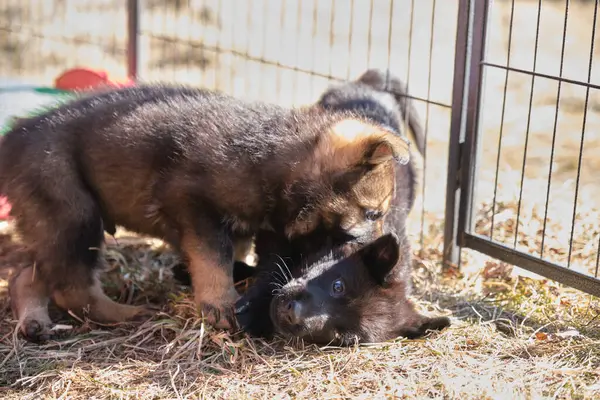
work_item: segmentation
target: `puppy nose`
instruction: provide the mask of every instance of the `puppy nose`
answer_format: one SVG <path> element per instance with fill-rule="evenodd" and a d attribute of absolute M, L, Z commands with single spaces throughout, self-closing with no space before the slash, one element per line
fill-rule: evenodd
<path fill-rule="evenodd" d="M 293 325 L 299 324 L 301 320 L 301 312 L 302 308 L 301 303 L 295 300 L 291 300 L 285 304 L 284 303 L 283 310 L 283 315 L 287 322 Z"/>

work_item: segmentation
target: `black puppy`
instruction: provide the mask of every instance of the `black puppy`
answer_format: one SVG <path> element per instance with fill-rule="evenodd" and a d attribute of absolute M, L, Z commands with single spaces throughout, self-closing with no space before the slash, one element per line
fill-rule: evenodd
<path fill-rule="evenodd" d="M 294 241 L 268 231 L 259 231 L 256 237 L 256 252 L 259 258 L 256 282 L 237 304 L 238 321 L 249 333 L 259 336 L 270 336 L 275 332 L 316 342 L 336 341 L 342 345 L 356 341 L 379 341 L 401 336 L 414 337 L 422 335 L 427 329 L 441 329 L 451 324 L 447 318 L 426 318 L 417 313 L 407 298 L 410 291 L 411 250 L 407 238 L 405 224 L 415 198 L 416 174 L 413 163 L 395 165 L 395 193 L 388 213 L 379 221 L 388 235 L 360 242 L 353 240 L 345 242 L 329 238 L 325 243 L 317 230 L 311 235 L 312 240 Z M 370 69 L 355 81 L 332 87 L 322 95 L 316 106 L 339 112 L 351 110 L 401 136 L 402 118 L 406 118 L 421 151 L 424 147 L 424 134 L 416 111 L 406 92 L 406 85 L 386 72 Z"/>

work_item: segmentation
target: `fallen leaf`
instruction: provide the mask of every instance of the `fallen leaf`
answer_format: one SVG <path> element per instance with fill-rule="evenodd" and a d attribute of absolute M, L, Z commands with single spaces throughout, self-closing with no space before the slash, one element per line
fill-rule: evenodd
<path fill-rule="evenodd" d="M 561 297 L 560 300 L 560 304 L 564 306 L 570 306 L 571 304 L 571 303 L 568 298 L 564 297 Z"/>
<path fill-rule="evenodd" d="M 488 261 L 483 269 L 482 273 L 482 277 L 486 280 L 492 279 L 499 280 L 510 280 L 510 275 L 514 267 L 506 263 L 493 261 Z"/>

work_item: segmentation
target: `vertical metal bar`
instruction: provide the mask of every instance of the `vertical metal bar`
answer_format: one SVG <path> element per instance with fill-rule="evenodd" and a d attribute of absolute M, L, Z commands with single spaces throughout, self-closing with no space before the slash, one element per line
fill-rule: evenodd
<path fill-rule="evenodd" d="M 128 0 L 127 7 L 128 40 L 127 47 L 127 73 L 129 78 L 133 80 L 137 80 L 138 76 L 139 32 L 139 0 Z"/>
<path fill-rule="evenodd" d="M 431 22 L 429 50 L 428 70 L 427 93 L 424 134 L 423 159 L 423 173 L 421 189 L 422 193 L 422 208 L 420 226 L 421 230 L 420 237 L 420 250 L 422 253 L 424 247 L 425 213 L 425 205 L 427 181 L 427 146 L 429 126 L 430 116 L 431 86 L 432 68 L 433 48 L 435 28 L 435 18 L 436 0 L 433 0 Z"/>
<path fill-rule="evenodd" d="M 369 17 L 368 29 L 367 40 L 367 68 L 370 68 L 371 64 L 372 39 L 372 30 L 373 16 L 374 0 L 370 0 Z"/>
<path fill-rule="evenodd" d="M 313 12 L 312 17 L 313 23 L 311 31 L 312 38 L 311 43 L 312 43 L 311 60 L 311 71 L 316 71 L 316 56 L 315 58 L 316 50 L 316 41 L 318 29 L 318 4 L 319 4 L 318 0 L 313 0 Z M 314 94 L 315 86 L 315 74 L 312 74 L 310 78 L 310 97 L 312 98 Z"/>
<path fill-rule="evenodd" d="M 30 3 L 28 6 L 24 7 L 26 9 L 25 14 L 26 12 L 26 20 L 22 22 L 27 22 L 29 25 L 35 16 L 32 16 L 33 13 L 34 15 L 33 4 Z M 42 48 L 41 44 L 42 40 L 39 36 L 43 35 L 39 35 L 33 34 L 33 37 L 31 41 L 35 43 L 36 51 L 36 52 L 40 52 L 41 48 Z M 37 9 L 39 13 L 40 15 L 41 13 L 41 5 L 38 3 Z M 25 66 L 26 70 L 29 66 Z M 64 37 L 62 39 L 66 41 Z"/>
<path fill-rule="evenodd" d="M 393 22 L 394 2 L 395 1 L 391 0 L 389 10 L 388 28 L 387 47 L 387 59 L 386 80 L 386 84 L 385 89 L 388 90 L 390 89 L 389 85 L 390 79 L 390 70 L 392 46 L 392 34 Z M 409 54 L 408 60 L 410 60 L 410 52 Z M 407 109 L 408 111 L 408 106 Z"/>
<path fill-rule="evenodd" d="M 276 77 L 275 83 L 276 101 L 281 103 L 282 93 L 282 62 L 281 58 L 283 53 L 283 49 L 285 45 L 284 35 L 280 33 L 279 38 L 279 50 L 277 55 L 276 64 L 276 69 L 275 73 Z M 283 31 L 285 22 L 286 14 L 286 0 L 281 0 L 280 2 L 279 29 L 281 31 Z"/>
<path fill-rule="evenodd" d="M 215 88 L 221 91 L 226 92 L 227 89 L 225 89 L 223 75 L 223 68 L 221 63 L 223 62 L 223 55 L 224 55 L 222 43 L 223 37 L 223 32 L 225 28 L 225 20 L 223 16 L 223 0 L 218 0 L 217 5 L 217 9 L 216 13 L 217 17 L 221 23 L 219 25 L 219 31 L 217 36 L 215 50 L 216 48 L 216 59 L 215 78 Z"/>
<path fill-rule="evenodd" d="M 558 117 L 560 105 L 561 90 L 562 86 L 562 81 L 558 81 L 557 96 L 554 121 L 551 149 L 548 177 L 548 183 L 546 195 L 544 216 L 541 241 L 540 258 L 543 258 L 544 254 L 544 250 L 546 233 L 548 209 L 551 188 L 554 158 L 556 139 L 556 134 L 558 121 Z M 566 0 L 565 5 L 563 28 L 561 52 L 559 72 L 559 77 L 562 78 L 563 74 L 564 60 L 566 37 L 568 22 L 569 0 Z"/>
<path fill-rule="evenodd" d="M 443 263 L 445 268 L 458 265 L 460 261 L 460 250 L 457 245 L 458 233 L 457 229 L 458 225 L 459 205 L 461 193 L 460 174 L 460 149 L 464 134 L 468 79 L 469 73 L 469 38 L 472 28 L 471 0 L 460 0 L 457 16 L 457 29 L 455 47 L 455 55 L 451 117 L 447 177 L 444 234 Z"/>
<path fill-rule="evenodd" d="M 411 60 L 412 50 L 412 42 L 413 36 L 415 1 L 411 0 L 409 27 L 407 55 L 406 59 L 407 61 L 407 72 L 405 81 L 406 93 L 410 93 Z M 422 221 L 423 223 L 424 208 L 425 200 L 423 195 L 422 202 L 421 213 L 421 226 L 419 232 L 419 255 L 423 252 L 424 235 Z M 404 126 L 407 127 L 409 126 L 408 122 L 410 118 L 410 107 L 406 107 L 406 112 L 404 116 Z M 390 60 L 388 56 L 388 67 L 386 71 L 386 86 L 389 81 L 389 64 Z M 423 161 L 423 167 L 422 176 L 425 176 L 426 172 L 426 163 L 424 158 Z M 390 6 L 390 14 L 394 9 Z M 390 18 L 390 24 L 391 22 L 391 16 Z M 391 38 L 388 39 L 390 42 Z"/>
<path fill-rule="evenodd" d="M 504 84 L 502 105 L 499 135 L 497 148 L 498 150 L 496 162 L 492 208 L 490 231 L 489 239 L 493 241 L 496 208 L 496 204 L 498 184 L 498 179 L 500 166 L 500 162 L 502 150 L 502 142 L 504 130 L 504 123 L 506 107 L 506 98 L 509 76 L 509 72 L 508 68 L 510 67 L 512 39 L 513 29 L 514 11 L 515 1 L 511 0 L 511 7 L 507 51 L 507 57 Z"/>
<path fill-rule="evenodd" d="M 528 151 L 531 116 L 533 101 L 535 78 L 536 78 L 535 74 L 537 65 L 538 47 L 539 42 L 540 22 L 541 14 L 542 0 L 538 0 L 538 5 L 536 31 L 533 60 L 533 66 L 532 70 L 534 73 L 531 77 L 531 83 L 528 113 L 525 138 L 523 159 L 518 203 L 515 227 L 515 234 L 513 247 L 516 249 L 518 238 L 519 227 L 521 208 L 523 190 L 525 175 L 525 170 Z"/>
<path fill-rule="evenodd" d="M 196 26 L 196 19 L 195 14 L 192 9 L 191 0 L 186 0 L 186 6 L 187 12 L 190 17 L 190 25 L 187 30 L 187 41 L 186 45 L 193 49 L 192 45 L 191 26 Z M 186 55 L 186 72 L 188 77 L 192 76 L 192 63 L 193 65 L 192 52 L 187 50 Z M 201 65 L 200 63 L 197 64 Z"/>
<path fill-rule="evenodd" d="M 302 0 L 297 0 L 298 5 L 297 6 L 297 12 L 296 27 L 297 33 L 299 37 L 303 34 L 302 30 L 300 29 L 303 18 L 303 11 L 302 4 L 308 4 L 306 2 L 302 3 Z M 295 106 L 298 102 L 298 80 L 302 73 L 298 72 L 294 72 L 294 78 L 292 84 L 292 102 Z M 297 66 L 299 64 L 300 56 L 300 46 L 297 46 L 295 54 L 295 62 Z"/>
<path fill-rule="evenodd" d="M 413 34 L 414 18 L 414 0 L 411 0 L 410 16 L 409 29 L 408 41 L 407 58 L 407 73 L 405 82 L 406 88 L 406 92 L 410 94 L 410 87 L 411 65 L 412 43 Z M 404 116 L 405 120 L 405 125 L 408 126 L 408 122 L 410 117 L 409 112 L 410 108 L 407 108 L 407 112 Z M 388 62 L 388 68 L 387 72 L 389 75 L 389 59 Z M 423 232 L 421 230 L 421 241 L 423 237 Z"/>
<path fill-rule="evenodd" d="M 236 77 L 235 70 L 235 66 L 237 58 L 237 53 L 235 44 L 236 22 L 236 16 L 238 7 L 235 6 L 235 3 L 230 4 L 233 8 L 230 13 L 231 17 L 231 26 L 230 57 L 230 66 L 229 64 L 230 74 L 229 78 L 230 84 L 230 94 L 235 96 L 235 81 Z"/>
<path fill-rule="evenodd" d="M 329 52 L 327 56 L 329 68 L 328 70 L 328 74 L 330 77 L 333 76 L 332 54 L 334 53 L 333 49 L 335 44 L 335 32 L 334 24 L 335 18 L 335 0 L 331 0 L 330 18 L 329 29 Z"/>
<path fill-rule="evenodd" d="M 262 33 L 262 45 L 260 59 L 264 61 L 266 59 L 267 37 L 267 26 L 271 23 L 267 21 L 268 19 L 268 15 L 267 11 L 269 0 L 263 0 L 261 3 L 264 9 L 262 15 L 262 21 L 263 26 Z M 261 99 L 265 99 L 265 85 L 260 83 L 259 88 L 259 95 Z M 259 79 L 264 80 L 265 78 L 265 65 L 263 61 L 260 66 L 260 75 Z M 265 6 L 265 2 L 267 3 Z"/>
<path fill-rule="evenodd" d="M 350 9 L 349 23 L 348 48 L 348 53 L 347 51 L 348 56 L 347 65 L 346 80 L 350 80 L 351 73 L 352 59 L 352 53 L 353 31 L 354 8 L 354 0 L 351 0 Z"/>
<path fill-rule="evenodd" d="M 485 53 L 486 33 L 488 10 L 488 2 L 484 0 L 473 0 L 473 21 L 468 90 L 467 107 L 465 127 L 465 137 L 461 159 L 461 191 L 458 224 L 458 238 L 460 246 L 464 246 L 464 233 L 472 230 L 472 223 L 473 195 L 475 188 L 476 176 L 476 161 L 478 145 L 478 123 L 480 99 L 480 93 L 483 80 L 483 68 L 482 63 Z"/>
<path fill-rule="evenodd" d="M 578 200 L 582 160 L 586 128 L 587 126 L 587 117 L 589 98 L 590 89 L 588 85 L 586 89 L 581 138 L 579 152 L 577 172 L 572 221 L 569 245 L 569 250 L 568 254 L 567 267 L 570 267 L 573 245 L 573 238 L 575 227 L 577 211 L 577 204 Z M 596 29 L 598 7 L 598 0 L 596 0 L 594 10 L 591 38 L 590 53 L 588 67 L 587 83 L 589 84 L 591 81 L 594 56 Z M 598 265 L 597 263 L 594 276 L 598 278 Z"/>
<path fill-rule="evenodd" d="M 245 62 L 244 89 L 243 96 L 249 96 L 251 86 L 249 85 L 252 80 L 251 68 L 249 66 L 250 60 L 250 56 L 251 38 L 253 38 L 253 31 L 250 27 L 254 25 L 252 20 L 253 12 L 253 0 L 247 0 L 247 16 L 246 25 L 247 29 L 246 36 L 247 37 L 245 45 L 246 49 L 244 54 Z"/>

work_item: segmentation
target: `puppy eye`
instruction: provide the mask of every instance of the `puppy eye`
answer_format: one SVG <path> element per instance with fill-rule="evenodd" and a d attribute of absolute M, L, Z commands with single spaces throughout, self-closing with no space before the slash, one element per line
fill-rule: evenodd
<path fill-rule="evenodd" d="M 331 290 L 333 295 L 336 296 L 342 295 L 345 291 L 345 285 L 342 279 L 336 279 L 332 284 L 332 286 Z"/>
<path fill-rule="evenodd" d="M 379 219 L 383 216 L 383 213 L 381 211 L 377 210 L 366 210 L 365 213 L 365 217 L 366 219 L 371 221 L 375 221 Z"/>

